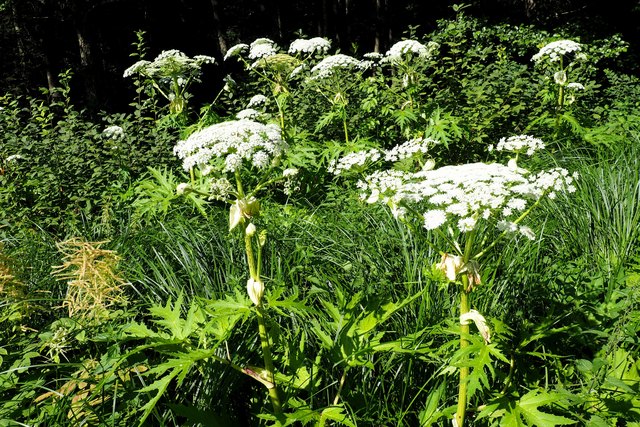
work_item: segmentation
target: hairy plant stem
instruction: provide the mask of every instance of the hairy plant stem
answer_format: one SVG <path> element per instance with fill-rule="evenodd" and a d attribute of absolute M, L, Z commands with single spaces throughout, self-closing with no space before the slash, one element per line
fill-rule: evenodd
<path fill-rule="evenodd" d="M 272 404 L 274 412 L 278 420 L 282 420 L 282 408 L 275 382 L 274 375 L 274 367 L 271 352 L 271 347 L 265 321 L 263 308 L 261 306 L 257 306 L 256 308 L 261 346 L 263 354 L 263 359 L 265 367 L 265 378 L 268 384 L 267 386 L 270 400 Z"/>
<path fill-rule="evenodd" d="M 346 108 L 345 106 L 343 113 L 343 126 L 345 137 L 345 143 L 348 147 L 349 141 L 348 128 L 347 123 L 346 112 Z"/>
<path fill-rule="evenodd" d="M 463 427 L 464 423 L 467 406 L 467 394 L 469 370 L 469 366 L 460 366 L 460 372 L 457 409 L 455 419 L 457 427 Z M 461 278 L 462 284 L 462 291 L 460 295 L 460 317 L 470 311 L 469 294 L 471 290 L 469 287 L 469 278 L 468 274 L 463 274 Z M 463 265 L 466 265 L 471 259 L 475 235 L 475 231 L 471 231 L 468 235 L 463 256 Z M 469 333 L 470 329 L 469 324 L 460 324 L 460 349 L 463 350 L 470 344 L 466 337 Z"/>
<path fill-rule="evenodd" d="M 469 373 L 469 367 L 465 366 L 461 366 L 460 371 L 457 410 L 455 417 L 457 427 L 463 427 L 467 404 L 467 380 Z M 469 312 L 469 306 L 468 293 L 464 288 L 461 294 L 460 309 L 460 313 L 461 315 Z M 469 343 L 465 336 L 465 335 L 469 334 L 469 324 L 461 324 L 460 348 L 463 349 L 467 347 Z M 465 289 L 468 285 L 468 276 L 463 275 L 462 280 Z"/>
<path fill-rule="evenodd" d="M 271 352 L 271 346 L 266 326 L 265 318 L 265 314 L 260 302 L 256 307 L 259 336 L 261 343 L 261 347 L 264 364 L 264 374 L 260 377 L 264 380 L 263 384 L 267 387 L 270 401 L 271 401 L 276 418 L 281 422 L 283 421 L 282 408 L 275 382 L 274 374 L 275 370 Z M 245 246 L 248 266 L 251 278 L 256 281 L 260 280 L 259 274 L 260 270 L 256 263 L 254 256 L 252 244 L 252 236 L 245 233 Z M 258 245 L 258 262 L 261 258 L 261 254 L 260 245 Z"/>

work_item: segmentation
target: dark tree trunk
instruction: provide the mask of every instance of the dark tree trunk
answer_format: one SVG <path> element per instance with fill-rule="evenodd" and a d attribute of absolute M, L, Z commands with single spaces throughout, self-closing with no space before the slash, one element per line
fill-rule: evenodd
<path fill-rule="evenodd" d="M 375 30 L 374 51 L 379 53 L 386 49 L 389 42 L 390 34 L 390 29 L 387 20 L 387 0 L 375 0 L 376 4 L 376 19 Z"/>
<path fill-rule="evenodd" d="M 224 36 L 225 30 L 223 27 L 220 10 L 219 2 L 216 0 L 210 0 L 212 9 L 213 24 L 214 24 L 217 42 L 219 51 L 223 54 L 225 54 L 227 50 L 228 46 Z"/>
<path fill-rule="evenodd" d="M 9 2 L 11 10 L 11 15 L 12 25 L 16 39 L 16 44 L 19 66 L 19 75 L 25 75 L 27 69 L 26 64 L 25 46 L 24 41 L 24 37 L 22 29 L 20 17 L 16 6 L 17 0 L 11 0 Z"/>

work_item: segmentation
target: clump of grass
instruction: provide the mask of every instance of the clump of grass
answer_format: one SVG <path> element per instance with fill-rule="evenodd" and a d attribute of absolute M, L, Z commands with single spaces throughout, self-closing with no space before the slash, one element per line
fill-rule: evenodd
<path fill-rule="evenodd" d="M 53 275 L 59 279 L 67 281 L 67 293 L 62 305 L 68 310 L 69 317 L 77 316 L 91 320 L 100 320 L 108 317 L 110 307 L 126 304 L 123 288 L 126 284 L 125 280 L 117 274 L 117 269 L 120 258 L 115 251 L 103 249 L 102 247 L 106 242 L 88 242 L 73 238 L 56 244 L 63 256 L 63 265 L 53 266 Z"/>

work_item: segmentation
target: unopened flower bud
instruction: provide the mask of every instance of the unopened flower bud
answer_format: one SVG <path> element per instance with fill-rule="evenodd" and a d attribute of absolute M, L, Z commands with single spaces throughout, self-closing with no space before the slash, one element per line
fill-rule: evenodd
<path fill-rule="evenodd" d="M 181 183 L 176 186 L 176 193 L 177 195 L 181 195 L 185 193 L 190 187 L 190 184 L 188 183 Z"/>
<path fill-rule="evenodd" d="M 258 239 L 260 247 L 262 247 L 265 245 L 267 236 L 267 231 L 263 229 L 259 235 Z"/>
<path fill-rule="evenodd" d="M 264 283 L 260 280 L 255 280 L 251 277 L 247 282 L 247 291 L 250 298 L 254 305 L 259 306 L 262 298 L 264 294 Z"/>
<path fill-rule="evenodd" d="M 245 232 L 245 233 L 248 237 L 252 237 L 256 232 L 256 226 L 252 223 L 251 223 L 246 227 Z"/>

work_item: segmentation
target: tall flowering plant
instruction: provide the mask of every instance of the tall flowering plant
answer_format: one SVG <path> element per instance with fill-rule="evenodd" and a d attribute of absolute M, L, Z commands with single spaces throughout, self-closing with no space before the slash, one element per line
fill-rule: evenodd
<path fill-rule="evenodd" d="M 556 93 L 555 102 L 555 124 L 557 133 L 560 125 L 562 115 L 566 107 L 574 102 L 577 93 L 585 89 L 582 83 L 573 80 L 573 76 L 574 72 L 582 62 L 586 61 L 587 57 L 583 51 L 584 47 L 581 44 L 571 40 L 558 40 L 549 43 L 542 47 L 531 59 L 539 69 L 540 68 L 549 75 L 547 76 L 552 83 L 553 93 Z"/>
<path fill-rule="evenodd" d="M 434 162 L 428 159 L 414 164 L 419 167 L 410 172 L 406 167 L 381 169 L 365 175 L 358 183 L 361 199 L 370 204 L 381 203 L 389 206 L 395 217 L 410 225 L 417 225 L 440 236 L 447 247 L 435 248 L 442 254 L 436 269 L 441 271 L 445 281 L 459 286 L 459 300 L 460 350 L 463 355 L 470 344 L 470 324 L 474 323 L 486 344 L 491 343 L 491 332 L 484 316 L 474 308 L 470 297 L 474 289 L 482 283 L 481 261 L 505 236 L 516 233 L 535 240 L 535 232 L 523 223 L 531 211 L 545 198 L 553 198 L 559 192 L 572 192 L 574 176 L 562 168 L 533 172 L 518 166 L 518 155 L 531 155 L 545 145 L 541 140 L 525 135 L 502 139 L 494 149 L 498 151 L 509 151 L 516 154 L 506 165 L 498 163 L 477 163 L 445 166 L 434 169 Z M 339 176 L 354 170 L 363 169 L 375 163 L 386 162 L 395 166 L 410 159 L 426 157 L 436 141 L 420 139 L 409 141 L 390 150 L 374 150 L 349 154 L 335 163 L 331 170 Z M 458 402 L 453 422 L 453 426 L 462 427 L 465 423 L 469 393 L 469 363 L 462 360 L 459 366 Z"/>
<path fill-rule="evenodd" d="M 297 171 L 293 169 L 282 169 L 280 160 L 288 144 L 283 140 L 281 129 L 275 124 L 263 124 L 249 120 L 241 119 L 213 125 L 196 132 L 184 140 L 177 143 L 173 152 L 182 160 L 185 170 L 197 170 L 202 179 L 198 186 L 193 183 L 178 184 L 177 193 L 196 192 L 213 200 L 223 201 L 229 205 L 229 231 L 240 229 L 244 241 L 248 270 L 247 293 L 255 308 L 265 368 L 262 375 L 256 378 L 267 387 L 276 417 L 282 416 L 282 406 L 274 378 L 274 368 L 271 352 L 271 345 L 266 326 L 264 309 L 262 304 L 265 287 L 261 274 L 261 263 L 262 249 L 266 241 L 266 231 L 259 231 L 255 221 L 260 213 L 260 202 L 258 198 L 260 191 L 277 182 L 290 183 Z"/>
<path fill-rule="evenodd" d="M 188 89 L 191 84 L 199 79 L 203 64 L 213 64 L 216 60 L 212 57 L 203 55 L 197 55 L 191 58 L 179 50 L 172 49 L 164 51 L 157 56 L 153 61 L 143 60 L 138 61 L 125 70 L 123 76 L 127 78 L 139 75 L 143 76 L 150 85 L 169 101 L 169 109 L 172 114 L 180 114 L 184 111 L 189 95 Z"/>
<path fill-rule="evenodd" d="M 287 50 L 283 51 L 273 40 L 266 38 L 258 38 L 250 44 L 241 43 L 233 46 L 225 53 L 224 61 L 238 60 L 242 62 L 246 70 L 270 86 L 272 97 L 278 109 L 278 116 L 281 128 L 286 132 L 287 124 L 285 118 L 288 104 L 292 95 L 293 86 L 296 82 L 317 58 L 327 53 L 331 43 L 324 38 L 317 37 L 309 39 L 298 39 L 292 42 Z M 245 111 L 241 112 L 241 116 L 252 114 L 253 102 L 250 101 Z"/>

